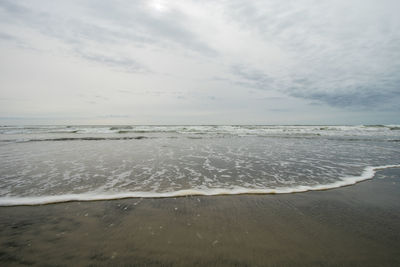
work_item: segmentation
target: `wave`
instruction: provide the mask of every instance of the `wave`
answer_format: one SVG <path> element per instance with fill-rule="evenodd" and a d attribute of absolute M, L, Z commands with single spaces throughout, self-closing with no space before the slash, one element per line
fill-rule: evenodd
<path fill-rule="evenodd" d="M 53 141 L 91 141 L 112 140 L 135 140 L 146 139 L 150 137 L 142 136 L 131 136 L 129 137 L 73 137 L 53 138 L 32 139 L 12 140 L 0 140 L 0 142 L 21 142 L 19 143 L 28 142 L 32 142 Z"/>
<path fill-rule="evenodd" d="M 131 126 L 115 126 L 108 128 L 111 130 L 118 130 L 122 129 L 125 130 L 129 129 L 133 129 L 133 127 Z"/>
<path fill-rule="evenodd" d="M 68 202 L 81 201 L 94 201 L 111 200 L 131 198 L 164 198 L 190 196 L 205 196 L 228 195 L 253 194 L 278 194 L 297 193 L 311 191 L 327 190 L 352 185 L 365 180 L 371 179 L 375 176 L 376 171 L 391 168 L 400 168 L 400 164 L 398 165 L 387 165 L 374 167 L 370 166 L 366 167 L 360 176 L 345 177 L 333 183 L 324 185 L 308 186 L 299 186 L 291 188 L 281 188 L 277 189 L 271 188 L 264 188 L 257 189 L 241 187 L 225 188 L 195 189 L 190 189 L 167 192 L 139 192 L 104 193 L 91 192 L 80 194 L 68 194 L 53 196 L 23 197 L 0 197 L 0 206 L 30 206 Z"/>
<path fill-rule="evenodd" d="M 388 126 L 385 125 L 377 124 L 375 125 L 363 125 L 364 127 L 377 128 L 383 128 Z"/>
<path fill-rule="evenodd" d="M 0 143 L 18 143 L 52 141 L 99 141 L 103 140 L 107 141 L 116 140 L 130 140 L 151 139 L 155 139 L 160 138 L 153 136 L 149 137 L 145 136 L 132 136 L 110 137 L 87 137 L 71 137 L 49 138 L 37 138 L 31 139 L 27 138 L 15 139 L 0 139 Z M 400 142 L 400 139 L 385 139 L 363 138 L 334 137 L 322 137 L 319 135 L 312 136 L 310 135 L 299 136 L 267 135 L 259 135 L 255 137 L 264 138 L 274 138 L 297 139 L 311 139 L 317 137 L 325 138 L 329 140 L 343 141 L 354 142 Z M 187 139 L 206 139 L 199 134 L 195 134 L 197 135 L 186 136 Z M 222 138 L 229 137 L 229 135 L 220 135 L 216 136 L 212 136 L 212 138 Z M 126 134 L 130 132 L 119 131 L 119 134 Z M 238 137 L 248 137 L 253 135 L 242 135 Z M 167 136 L 167 138 L 179 138 L 176 136 Z"/>
<path fill-rule="evenodd" d="M 196 125 L 155 125 L 151 126 L 141 125 L 87 126 L 82 125 L 78 126 L 38 126 L 34 127 L 30 126 L 8 126 L 0 127 L 0 134 L 69 134 L 107 134 L 130 133 L 167 133 L 190 134 L 210 134 L 247 135 L 257 136 L 262 135 L 311 135 L 334 136 L 400 136 L 400 125 L 347 125 L 342 126 L 336 125 L 313 125 L 315 126 L 308 125 L 298 126 L 282 125 Z"/>
<path fill-rule="evenodd" d="M 61 130 L 57 131 L 49 131 L 45 133 L 58 134 L 70 134 L 77 133 L 80 131 L 76 130 L 66 130 L 64 131 Z"/>

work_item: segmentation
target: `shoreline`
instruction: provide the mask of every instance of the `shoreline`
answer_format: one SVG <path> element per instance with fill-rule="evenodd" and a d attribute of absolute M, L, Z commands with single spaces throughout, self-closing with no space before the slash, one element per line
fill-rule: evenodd
<path fill-rule="evenodd" d="M 173 198 L 140 198 L 87 202 L 70 202 L 51 205 L 0 207 L 0 262 L 3 266 L 46 265 L 57 265 L 66 266 L 77 265 L 194 266 L 395 266 L 400 264 L 400 168 L 380 170 L 373 179 L 355 185 L 328 190 L 289 194 L 204 196 L 186 196 Z"/>
<path fill-rule="evenodd" d="M 169 192 L 164 192 L 160 193 L 156 192 L 135 192 L 108 194 L 104 193 L 94 192 L 79 194 L 69 194 L 53 196 L 27 197 L 4 197 L 0 198 L 0 207 L 15 206 L 30 206 L 76 202 L 86 202 L 99 201 L 116 200 L 146 198 L 158 199 L 163 198 L 197 196 L 217 196 L 240 195 L 266 195 L 303 193 L 313 191 L 325 191 L 353 185 L 365 181 L 372 179 L 375 177 L 377 171 L 381 171 L 387 169 L 400 168 L 400 164 L 393 164 L 395 165 L 371 166 L 366 166 L 360 176 L 345 177 L 331 184 L 311 186 L 300 186 L 293 188 L 271 189 L 258 189 L 239 187 L 226 189 L 222 188 L 214 188 L 206 190 L 196 189 L 188 189 Z"/>

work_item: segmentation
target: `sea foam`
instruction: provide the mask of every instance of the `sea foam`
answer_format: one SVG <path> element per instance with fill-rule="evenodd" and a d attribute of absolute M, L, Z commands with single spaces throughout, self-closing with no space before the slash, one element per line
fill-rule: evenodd
<path fill-rule="evenodd" d="M 335 182 L 327 184 L 323 184 L 312 186 L 304 186 L 273 188 L 247 188 L 238 186 L 230 188 L 213 188 L 189 189 L 166 192 L 121 192 L 117 193 L 97 192 L 90 192 L 79 194 L 68 194 L 49 196 L 15 197 L 0 197 L 0 206 L 31 206 L 66 202 L 79 201 L 91 201 L 112 200 L 130 198 L 164 198 L 190 196 L 205 196 L 228 195 L 251 194 L 278 194 L 297 193 L 310 191 L 325 190 L 337 188 L 356 184 L 356 183 L 373 178 L 378 170 L 393 168 L 400 168 L 400 164 L 396 165 L 370 166 L 365 168 L 360 176 L 354 176 L 344 177 Z"/>

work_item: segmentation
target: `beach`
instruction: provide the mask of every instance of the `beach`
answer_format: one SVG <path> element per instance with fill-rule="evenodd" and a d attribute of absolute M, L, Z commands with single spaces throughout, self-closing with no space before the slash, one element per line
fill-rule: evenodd
<path fill-rule="evenodd" d="M 361 267 L 400 267 L 400 15 L 400 1 L 243 1 L 177 1 L 157 0 L 135 1 L 56 1 L 0 0 L 0 266 L 179 266 Z"/>
<path fill-rule="evenodd" d="M 33 206 L 0 207 L 0 261 L 2 266 L 22 266 L 26 265 L 43 266 L 160 266 L 399 266 L 400 260 L 400 168 L 380 170 L 373 179 L 350 186 L 329 190 L 289 194 L 215 196 L 190 196 L 174 198 L 133 198 L 109 201 L 73 202 Z"/>

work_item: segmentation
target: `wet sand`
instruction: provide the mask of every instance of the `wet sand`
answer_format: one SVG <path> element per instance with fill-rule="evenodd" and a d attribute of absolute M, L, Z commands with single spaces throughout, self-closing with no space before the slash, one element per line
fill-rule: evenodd
<path fill-rule="evenodd" d="M 0 207 L 0 266 L 22 266 L 26 265 L 47 266 L 239 266 L 400 266 L 400 169 L 388 169 L 379 172 L 374 179 L 351 186 L 332 190 L 292 194 L 270 195 L 248 195 L 154 199 L 129 199 L 110 201 L 76 202 L 38 206 Z"/>

